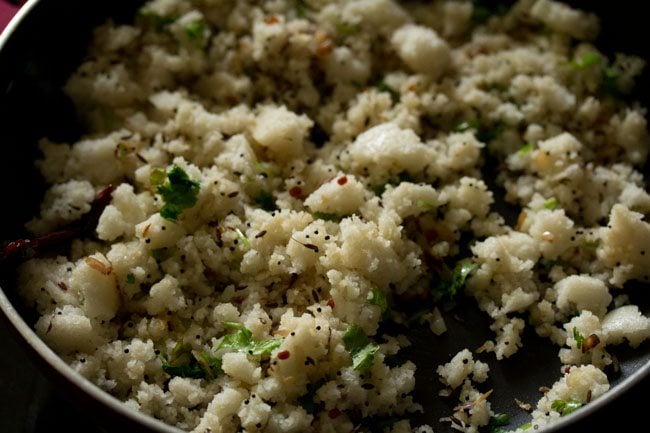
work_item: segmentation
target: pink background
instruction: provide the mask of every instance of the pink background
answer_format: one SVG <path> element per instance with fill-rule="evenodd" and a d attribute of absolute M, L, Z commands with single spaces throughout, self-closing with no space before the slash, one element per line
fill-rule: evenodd
<path fill-rule="evenodd" d="M 0 32 L 4 29 L 18 9 L 18 6 L 13 5 L 5 1 L 0 0 Z"/>

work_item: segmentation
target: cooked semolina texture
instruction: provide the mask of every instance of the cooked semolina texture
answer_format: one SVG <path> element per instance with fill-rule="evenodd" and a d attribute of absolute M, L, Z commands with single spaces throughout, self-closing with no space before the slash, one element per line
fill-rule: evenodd
<path fill-rule="evenodd" d="M 650 337 L 650 319 L 626 295 L 626 283 L 650 278 L 650 201 L 641 172 L 650 144 L 644 107 L 632 102 L 634 81 L 644 64 L 638 57 L 602 54 L 592 41 L 599 31 L 598 17 L 552 0 L 520 0 L 504 10 L 469 1 L 398 2 L 391 0 L 290 1 L 154 0 L 145 4 L 130 24 L 108 22 L 96 29 L 86 58 L 64 85 L 88 131 L 74 144 L 41 140 L 38 166 L 48 185 L 40 214 L 26 225 L 37 236 L 64 228 L 88 214 L 97 193 L 112 185 L 112 196 L 97 222 L 58 256 L 38 257 L 20 265 L 19 280 L 22 296 L 40 315 L 34 329 L 75 371 L 134 409 L 191 432 L 433 432 L 430 426 L 413 423 L 412 415 L 424 409 L 414 398 L 416 365 L 399 354 L 410 343 L 405 335 L 385 333 L 384 323 L 430 327 L 432 344 L 421 350 L 437 350 L 436 338 L 452 326 L 440 313 L 452 302 L 473 302 L 490 317 L 493 338 L 476 350 L 459 342 L 458 353 L 436 369 L 444 392 L 430 397 L 461 400 L 449 413 L 433 414 L 454 429 L 470 433 L 507 422 L 491 408 L 487 360 L 517 356 L 527 327 L 556 345 L 563 369 L 534 406 L 529 425 L 499 427 L 520 431 L 554 422 L 603 395 L 610 386 L 604 370 L 615 361 L 609 349 L 624 343 L 636 348 Z M 518 216 L 503 213 L 502 200 L 519 210 Z"/>

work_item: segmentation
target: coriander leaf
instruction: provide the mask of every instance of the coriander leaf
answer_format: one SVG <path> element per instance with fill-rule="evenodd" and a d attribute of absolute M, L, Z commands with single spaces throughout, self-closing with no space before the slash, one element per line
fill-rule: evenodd
<path fill-rule="evenodd" d="M 590 52 L 585 54 L 579 59 L 570 62 L 566 65 L 573 69 L 585 69 L 593 65 L 601 64 L 602 60 L 602 56 L 595 52 Z"/>
<path fill-rule="evenodd" d="M 353 354 L 352 358 L 353 360 L 353 369 L 359 371 L 366 370 L 371 367 L 374 360 L 374 355 L 379 351 L 379 346 L 370 343 L 357 352 Z"/>
<path fill-rule="evenodd" d="M 510 419 L 508 415 L 504 413 L 495 413 L 490 419 L 488 426 L 488 433 L 503 433 L 507 430 L 502 429 L 501 427 L 510 424 Z"/>
<path fill-rule="evenodd" d="M 380 290 L 374 287 L 369 294 L 366 303 L 370 305 L 375 305 L 379 307 L 382 313 L 386 313 L 388 310 L 388 302 L 386 297 L 384 293 Z"/>
<path fill-rule="evenodd" d="M 336 214 L 320 212 L 316 211 L 317 212 L 312 212 L 312 216 L 317 219 L 320 219 L 326 221 L 330 221 L 339 222 L 343 217 L 340 216 Z"/>
<path fill-rule="evenodd" d="M 150 184 L 152 187 L 156 187 L 163 184 L 167 178 L 167 173 L 163 170 L 159 168 L 155 168 L 151 171 L 150 176 Z"/>
<path fill-rule="evenodd" d="M 436 208 L 436 204 L 434 202 L 427 200 L 423 200 L 421 199 L 416 201 L 417 206 L 426 209 L 431 210 Z"/>
<path fill-rule="evenodd" d="M 247 250 L 251 248 L 251 245 L 249 240 L 242 232 L 239 228 L 236 228 L 235 231 L 237 235 L 238 240 L 240 241 L 243 247 Z"/>
<path fill-rule="evenodd" d="M 275 201 L 271 193 L 264 190 L 261 190 L 258 195 L 254 199 L 255 203 L 261 206 L 260 207 L 268 212 L 271 212 L 277 210 L 277 205 L 276 207 Z"/>
<path fill-rule="evenodd" d="M 471 19 L 474 24 L 482 24 L 489 20 L 490 17 L 505 14 L 512 5 L 513 1 L 498 1 L 474 0 L 472 12 Z"/>
<path fill-rule="evenodd" d="M 340 37 L 346 38 L 355 34 L 358 30 L 358 28 L 353 24 L 342 21 L 336 24 L 336 31 L 337 35 L 342 36 Z"/>
<path fill-rule="evenodd" d="M 218 358 L 205 351 L 204 351 L 197 354 L 193 352 L 194 357 L 197 362 L 204 372 L 206 377 L 213 378 L 217 376 L 223 372 L 222 367 L 222 362 L 221 358 Z"/>
<path fill-rule="evenodd" d="M 471 130 L 478 130 L 480 127 L 480 123 L 476 120 L 470 120 L 468 121 L 464 121 L 457 125 L 453 130 L 453 132 L 465 132 Z"/>
<path fill-rule="evenodd" d="M 251 355 L 258 356 L 266 356 L 270 355 L 272 351 L 281 345 L 281 340 L 277 339 L 273 339 L 262 341 L 255 341 L 252 336 L 252 332 L 241 324 L 233 322 L 224 322 L 223 325 L 228 328 L 237 330 L 237 332 L 225 335 L 217 350 L 224 348 L 231 349 L 236 351 L 245 352 Z"/>
<path fill-rule="evenodd" d="M 180 167 L 173 165 L 167 176 L 168 182 L 158 186 L 157 191 L 162 197 L 165 203 L 159 214 L 164 218 L 171 221 L 176 221 L 183 211 L 194 206 L 198 200 L 198 195 L 200 188 L 199 182 L 190 179 L 186 172 Z"/>
<path fill-rule="evenodd" d="M 527 143 L 518 150 L 517 153 L 520 156 L 522 156 L 532 152 L 534 150 L 534 146 L 533 143 Z"/>
<path fill-rule="evenodd" d="M 585 338 L 579 331 L 575 326 L 573 329 L 573 337 L 576 342 L 576 348 L 581 349 Z"/>
<path fill-rule="evenodd" d="M 487 143 L 498 137 L 502 133 L 506 126 L 501 122 L 496 122 L 493 126 L 482 125 L 478 119 L 474 119 L 472 120 L 464 121 L 457 125 L 453 130 L 453 132 L 467 132 L 473 129 L 476 139 L 484 143 Z"/>
<path fill-rule="evenodd" d="M 187 378 L 207 378 L 211 379 L 217 376 L 222 372 L 221 367 L 222 360 L 205 351 L 199 352 L 193 350 L 190 344 L 178 342 L 172 351 L 170 360 L 163 356 L 160 357 L 162 367 L 165 372 L 171 376 L 175 376 Z"/>
<path fill-rule="evenodd" d="M 165 372 L 171 376 L 176 376 L 186 378 L 204 378 L 205 374 L 204 370 L 198 365 L 180 365 L 176 366 L 163 362 L 162 367 Z"/>
<path fill-rule="evenodd" d="M 381 92 L 389 93 L 393 102 L 394 103 L 398 101 L 399 99 L 399 93 L 391 88 L 386 82 L 382 80 L 382 81 L 378 82 L 376 85 L 377 90 Z"/>
<path fill-rule="evenodd" d="M 127 283 L 130 284 L 134 284 L 136 281 L 134 274 L 130 273 L 128 273 L 126 279 Z"/>
<path fill-rule="evenodd" d="M 190 40 L 202 43 L 203 42 L 205 27 L 205 23 L 202 21 L 194 21 L 186 26 L 184 30 L 186 35 Z"/>
<path fill-rule="evenodd" d="M 355 353 L 370 343 L 370 340 L 365 333 L 361 327 L 355 324 L 351 324 L 346 331 L 343 336 L 343 342 L 346 350 L 352 353 Z"/>
<path fill-rule="evenodd" d="M 532 428 L 532 423 L 530 422 L 523 424 L 518 428 L 520 429 L 525 431 L 526 430 L 530 430 L 528 429 Z"/>
<path fill-rule="evenodd" d="M 157 248 L 159 249 L 155 249 L 151 250 L 152 257 L 155 259 L 157 263 L 160 263 L 167 258 L 167 248 Z"/>
<path fill-rule="evenodd" d="M 307 13 L 309 10 L 309 6 L 305 0 L 294 0 L 296 13 L 298 17 L 303 18 L 307 17 Z"/>
<path fill-rule="evenodd" d="M 596 241 L 586 241 L 582 242 L 581 247 L 589 251 L 594 251 L 598 248 L 599 244 L 599 240 L 594 240 Z"/>
<path fill-rule="evenodd" d="M 552 197 L 550 198 L 544 202 L 544 205 L 543 205 L 545 209 L 553 210 L 557 208 L 558 204 L 558 202 L 556 198 L 554 197 Z"/>
<path fill-rule="evenodd" d="M 139 10 L 139 15 L 144 18 L 149 26 L 153 27 L 156 32 L 160 33 L 166 30 L 166 27 L 176 21 L 177 17 L 171 15 L 167 15 L 163 16 L 144 8 Z"/>
<path fill-rule="evenodd" d="M 551 408 L 561 414 L 561 416 L 565 416 L 573 412 L 582 407 L 582 403 L 576 400 L 572 400 L 566 401 L 558 399 L 553 401 Z"/>
<path fill-rule="evenodd" d="M 251 163 L 251 167 L 257 172 L 258 172 L 267 177 L 275 177 L 278 175 L 270 164 L 263 162 L 258 162 L 256 161 Z"/>
<path fill-rule="evenodd" d="M 375 356 L 380 347 L 371 342 L 361 327 L 355 324 L 351 324 L 343 335 L 343 342 L 346 349 L 352 355 L 353 365 L 353 369 L 358 370 L 365 370 L 371 367 Z"/>
<path fill-rule="evenodd" d="M 318 405 L 314 400 L 316 393 L 329 379 L 325 377 L 314 383 L 308 383 L 306 387 L 308 392 L 297 399 L 299 403 L 308 414 L 313 414 L 319 409 Z"/>
<path fill-rule="evenodd" d="M 435 301 L 438 301 L 445 297 L 453 298 L 459 290 L 461 290 L 464 286 L 468 277 L 478 266 L 477 264 L 471 261 L 459 261 L 452 272 L 451 278 L 442 280 L 433 290 L 433 296 Z"/>

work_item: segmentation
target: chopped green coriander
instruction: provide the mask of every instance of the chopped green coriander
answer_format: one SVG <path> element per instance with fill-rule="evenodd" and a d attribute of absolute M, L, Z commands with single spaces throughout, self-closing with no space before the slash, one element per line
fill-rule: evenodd
<path fill-rule="evenodd" d="M 346 38 L 355 34 L 358 30 L 358 28 L 353 24 L 342 21 L 336 24 L 336 31 L 337 35 L 342 36 L 340 37 Z"/>
<path fill-rule="evenodd" d="M 266 356 L 270 355 L 272 351 L 280 346 L 282 341 L 278 339 L 273 339 L 261 341 L 257 341 L 253 339 L 252 332 L 242 325 L 242 324 L 234 322 L 223 322 L 224 327 L 238 331 L 236 332 L 225 335 L 217 350 L 220 349 L 225 348 L 247 353 L 256 356 Z"/>
<path fill-rule="evenodd" d="M 553 401 L 551 408 L 561 414 L 561 416 L 565 416 L 573 412 L 582 407 L 582 403 L 576 400 L 572 400 L 566 401 L 558 399 Z"/>
<path fill-rule="evenodd" d="M 576 327 L 573 327 L 572 334 L 573 332 L 573 337 L 576 342 L 576 348 L 581 349 L 585 338 L 579 331 Z"/>
<path fill-rule="evenodd" d="M 520 429 L 525 431 L 526 430 L 530 430 L 528 429 L 532 428 L 532 423 L 530 422 L 523 424 L 518 428 Z"/>
<path fill-rule="evenodd" d="M 156 32 L 160 33 L 166 30 L 167 26 L 168 26 L 177 20 L 177 16 L 167 15 L 160 15 L 152 11 L 145 8 L 139 10 L 139 15 L 145 19 L 148 25 L 152 27 Z"/>
<path fill-rule="evenodd" d="M 371 367 L 374 360 L 374 356 L 379 350 L 379 346 L 372 344 L 368 344 L 361 349 L 357 352 L 352 355 L 353 363 L 353 369 L 359 371 L 367 370 Z"/>
<path fill-rule="evenodd" d="M 454 126 L 453 132 L 465 132 L 471 130 L 478 130 L 480 127 L 480 123 L 476 120 L 470 120 L 468 121 L 464 121 L 459 124 L 455 127 Z"/>
<path fill-rule="evenodd" d="M 178 342 L 172 351 L 170 360 L 165 356 L 160 357 L 162 367 L 165 372 L 171 376 L 177 376 L 187 378 L 206 378 L 211 379 L 217 376 L 222 372 L 221 367 L 222 360 L 205 351 L 199 352 L 192 349 L 191 345 Z"/>
<path fill-rule="evenodd" d="M 474 262 L 465 260 L 457 263 L 449 279 L 444 279 L 438 283 L 438 284 L 433 290 L 433 296 L 435 301 L 438 301 L 445 297 L 452 298 L 456 295 L 457 292 L 463 288 L 469 275 L 479 266 Z"/>
<path fill-rule="evenodd" d="M 500 428 L 507 425 L 510 423 L 510 418 L 507 414 L 503 413 L 495 413 L 490 419 L 488 426 L 488 433 L 503 433 L 507 430 Z"/>
<path fill-rule="evenodd" d="M 238 239 L 241 243 L 243 247 L 243 248 L 247 250 L 251 248 L 251 245 L 249 240 L 238 227 L 237 229 L 236 227 L 235 232 L 236 234 Z"/>
<path fill-rule="evenodd" d="M 319 408 L 320 404 L 317 404 L 314 400 L 316 393 L 329 379 L 328 377 L 324 377 L 314 383 L 309 383 L 306 385 L 307 391 L 304 395 L 298 397 L 298 402 L 308 414 L 314 414 Z"/>
<path fill-rule="evenodd" d="M 590 52 L 585 54 L 580 58 L 576 60 L 570 62 L 566 65 L 573 69 L 585 69 L 591 66 L 596 65 L 601 63 L 603 59 L 599 53 L 594 52 Z"/>
<path fill-rule="evenodd" d="M 558 202 L 556 198 L 554 197 L 552 197 L 550 198 L 544 202 L 544 205 L 543 205 L 545 209 L 553 210 L 557 208 L 558 204 Z"/>
<path fill-rule="evenodd" d="M 613 96 L 620 96 L 621 92 L 619 88 L 618 81 L 621 75 L 621 70 L 614 66 L 603 68 L 603 78 L 602 85 L 604 90 L 608 93 Z"/>
<path fill-rule="evenodd" d="M 156 187 L 163 184 L 167 178 L 167 174 L 163 169 L 157 168 L 155 168 L 151 171 L 150 176 L 150 184 L 152 187 Z"/>
<path fill-rule="evenodd" d="M 126 279 L 127 283 L 130 284 L 134 284 L 136 281 L 134 274 L 130 273 L 128 273 Z"/>
<path fill-rule="evenodd" d="M 589 251 L 594 251 L 598 248 L 599 244 L 599 240 L 594 240 L 596 241 L 584 241 L 581 245 L 582 248 Z"/>
<path fill-rule="evenodd" d="M 260 207 L 268 212 L 271 212 L 277 210 L 277 207 L 274 200 L 273 195 L 265 190 L 261 190 L 255 198 L 254 196 L 254 200 Z"/>
<path fill-rule="evenodd" d="M 534 149 L 534 147 L 533 143 L 528 143 L 524 145 L 517 151 L 517 153 L 520 157 L 521 156 L 531 153 Z"/>
<path fill-rule="evenodd" d="M 255 161 L 251 163 L 251 167 L 257 172 L 266 176 L 267 177 L 275 177 L 278 175 L 271 165 L 268 163 Z"/>
<path fill-rule="evenodd" d="M 317 219 L 320 219 L 326 221 L 330 221 L 339 222 L 343 217 L 340 216 L 336 214 L 320 212 L 316 211 L 317 212 L 312 212 L 312 216 Z"/>
<path fill-rule="evenodd" d="M 203 42 L 205 30 L 205 23 L 200 20 L 199 21 L 195 21 L 187 25 L 184 30 L 187 37 L 191 40 L 199 43 Z"/>
<path fill-rule="evenodd" d="M 192 207 L 197 203 L 200 186 L 199 182 L 190 179 L 186 172 L 181 168 L 174 164 L 167 174 L 167 183 L 157 186 L 157 191 L 162 197 L 165 203 L 159 214 L 164 218 L 171 221 L 176 221 L 180 215 L 184 210 Z"/>
<path fill-rule="evenodd" d="M 371 367 L 374 360 L 375 355 L 380 348 L 370 340 L 365 333 L 362 328 L 355 324 L 351 324 L 343 335 L 343 342 L 346 349 L 352 355 L 353 369 L 360 371 L 365 370 Z"/>
<path fill-rule="evenodd" d="M 481 124 L 479 120 L 473 119 L 474 120 L 464 121 L 457 125 L 453 130 L 453 132 L 465 132 L 473 130 L 476 138 L 483 143 L 487 143 L 495 139 L 502 133 L 506 126 L 501 122 L 497 122 L 493 125 L 491 127 Z"/>
<path fill-rule="evenodd" d="M 433 202 L 428 200 L 423 200 L 421 199 L 416 201 L 417 206 L 424 209 L 431 210 L 436 209 L 437 205 Z"/>
<path fill-rule="evenodd" d="M 298 17 L 303 18 L 307 16 L 307 12 L 310 10 L 309 6 L 305 0 L 294 0 L 296 13 Z"/>
<path fill-rule="evenodd" d="M 473 7 L 472 12 L 471 19 L 474 24 L 482 24 L 489 20 L 493 16 L 504 15 L 512 5 L 513 1 L 507 1 L 503 0 L 499 1 L 473 0 L 472 3 Z"/>
<path fill-rule="evenodd" d="M 370 305 L 375 305 L 379 307 L 382 314 L 388 312 L 388 301 L 384 293 L 380 290 L 374 287 L 369 293 L 367 298 L 366 303 Z"/>
<path fill-rule="evenodd" d="M 151 250 L 152 257 L 156 260 L 157 264 L 161 262 L 167 258 L 167 252 L 168 252 L 167 248 L 157 248 L 159 249 L 155 249 Z"/>
<path fill-rule="evenodd" d="M 191 364 L 173 365 L 168 363 L 162 360 L 162 367 L 165 372 L 171 376 L 177 377 L 190 378 L 205 378 L 205 373 L 202 367 L 197 364 L 189 365 Z"/>
<path fill-rule="evenodd" d="M 399 93 L 393 89 L 383 80 L 380 80 L 376 85 L 377 90 L 381 92 L 389 93 L 393 102 L 397 102 L 399 99 Z"/>

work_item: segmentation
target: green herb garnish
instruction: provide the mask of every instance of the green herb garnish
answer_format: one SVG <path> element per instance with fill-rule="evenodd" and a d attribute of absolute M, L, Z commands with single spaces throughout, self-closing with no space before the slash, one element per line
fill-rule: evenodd
<path fill-rule="evenodd" d="M 152 257 L 156 260 L 157 263 L 160 263 L 167 258 L 167 254 L 168 250 L 167 248 L 157 248 L 159 249 L 155 249 L 151 250 Z"/>
<path fill-rule="evenodd" d="M 348 328 L 343 336 L 343 342 L 346 349 L 351 354 L 353 363 L 353 369 L 360 371 L 365 370 L 371 367 L 374 360 L 374 357 L 380 348 L 370 340 L 365 333 L 362 328 L 355 324 L 351 324 Z"/>
<path fill-rule="evenodd" d="M 503 413 L 495 413 L 490 419 L 488 426 L 488 433 L 503 433 L 507 430 L 500 428 L 510 423 L 510 418 L 507 414 Z"/>
<path fill-rule="evenodd" d="M 558 399 L 553 401 L 551 408 L 561 414 L 561 416 L 565 416 L 575 411 L 580 408 L 583 404 L 576 400 L 572 400 L 566 401 Z"/>
<path fill-rule="evenodd" d="M 222 372 L 221 368 L 222 360 L 205 351 L 200 352 L 193 350 L 189 344 L 183 344 L 178 342 L 172 351 L 171 357 L 168 361 L 167 357 L 161 356 L 160 358 L 163 370 L 171 376 L 177 376 L 187 378 L 207 378 L 211 379 L 217 376 Z"/>
<path fill-rule="evenodd" d="M 128 284 L 134 284 L 136 281 L 134 274 L 130 273 L 128 273 L 126 277 L 126 280 Z"/>
<path fill-rule="evenodd" d="M 579 331 L 576 327 L 573 327 L 573 337 L 576 342 L 576 348 L 581 349 L 585 338 Z"/>
<path fill-rule="evenodd" d="M 192 207 L 197 203 L 200 186 L 199 182 L 191 180 L 185 171 L 174 164 L 167 174 L 167 183 L 162 184 L 157 187 L 157 191 L 162 197 L 165 203 L 159 214 L 164 218 L 171 221 L 176 221 L 180 215 L 184 210 Z"/>
<path fill-rule="evenodd" d="M 177 20 L 177 16 L 166 16 L 160 15 L 152 11 L 143 8 L 139 10 L 139 15 L 145 19 L 148 25 L 154 28 L 155 31 L 159 33 L 165 31 L 167 26 L 168 26 Z"/>
<path fill-rule="evenodd" d="M 428 210 L 432 210 L 436 208 L 437 207 L 435 203 L 431 201 L 427 200 L 420 200 L 422 199 L 416 201 L 417 206 Z"/>
<path fill-rule="evenodd" d="M 316 219 L 320 219 L 326 221 L 328 221 L 339 222 L 343 217 L 333 213 L 327 213 L 321 212 L 315 211 L 317 212 L 312 212 L 312 216 Z"/>
<path fill-rule="evenodd" d="M 314 400 L 316 393 L 329 379 L 325 377 L 314 383 L 308 383 L 306 387 L 308 392 L 297 399 L 299 403 L 308 414 L 315 414 L 320 405 L 315 404 Z"/>
<path fill-rule="evenodd" d="M 552 210 L 556 209 L 558 205 L 558 202 L 556 198 L 554 197 L 552 197 L 550 198 L 544 202 L 544 205 L 543 205 L 545 209 Z"/>
<path fill-rule="evenodd" d="M 479 266 L 471 261 L 462 261 L 457 263 L 449 279 L 443 279 L 433 290 L 433 296 L 435 301 L 438 301 L 445 297 L 452 298 L 456 295 L 457 292 L 463 288 L 469 275 Z"/>
<path fill-rule="evenodd" d="M 186 35 L 190 40 L 195 42 L 202 43 L 204 38 L 205 27 L 205 23 L 202 21 L 194 21 L 186 26 L 184 30 Z"/>
<path fill-rule="evenodd" d="M 527 143 L 518 150 L 517 153 L 520 157 L 521 156 L 531 153 L 534 149 L 534 147 L 533 143 Z"/>
<path fill-rule="evenodd" d="M 585 69 L 591 66 L 596 65 L 601 63 L 603 59 L 601 55 L 595 52 L 585 53 L 580 59 L 568 63 L 567 66 L 573 69 Z"/>
<path fill-rule="evenodd" d="M 249 240 L 238 227 L 237 229 L 236 227 L 235 232 L 236 234 L 238 239 L 241 243 L 243 247 L 243 248 L 247 250 L 251 248 L 251 245 Z"/>
<path fill-rule="evenodd" d="M 152 187 L 156 187 L 163 184 L 167 178 L 167 174 L 163 169 L 157 168 L 155 168 L 151 171 L 150 176 L 150 184 Z"/>
<path fill-rule="evenodd" d="M 388 301 L 384 293 L 380 290 L 374 287 L 369 293 L 367 298 L 366 303 L 370 305 L 375 305 L 379 307 L 382 314 L 386 313 L 389 307 L 388 305 Z"/>
<path fill-rule="evenodd" d="M 265 190 L 261 190 L 258 194 L 254 199 L 255 203 L 261 206 L 260 207 L 268 212 L 271 212 L 277 210 L 277 207 L 274 200 L 273 195 Z"/>
<path fill-rule="evenodd" d="M 225 335 L 217 350 L 225 348 L 247 353 L 254 356 L 266 356 L 270 355 L 272 351 L 280 346 L 282 341 L 278 339 L 273 339 L 261 341 L 256 341 L 253 339 L 252 332 L 243 325 L 235 322 L 223 322 L 224 327 L 238 331 L 236 332 Z"/>
<path fill-rule="evenodd" d="M 397 102 L 399 99 L 399 93 L 391 88 L 384 80 L 380 80 L 376 85 L 377 90 L 381 92 L 385 92 L 390 94 L 393 103 Z"/>
<path fill-rule="evenodd" d="M 583 248 L 590 251 L 594 251 L 598 248 L 599 244 L 599 241 L 597 240 L 593 241 L 585 241 L 581 244 L 582 248 Z"/>
<path fill-rule="evenodd" d="M 490 127 L 486 126 L 475 119 L 474 120 L 464 121 L 457 125 L 453 130 L 453 132 L 464 132 L 473 130 L 476 138 L 483 143 L 487 143 L 498 137 L 502 133 L 506 126 L 501 122 L 497 122 Z"/>

